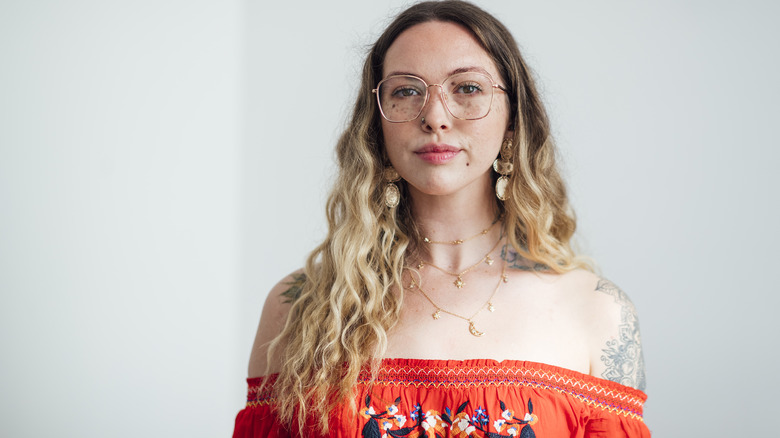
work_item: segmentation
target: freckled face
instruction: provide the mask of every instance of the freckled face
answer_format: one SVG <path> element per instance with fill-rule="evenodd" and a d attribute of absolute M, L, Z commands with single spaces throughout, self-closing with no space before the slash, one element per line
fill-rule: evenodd
<path fill-rule="evenodd" d="M 390 161 L 402 178 L 408 182 L 413 196 L 416 192 L 432 195 L 451 195 L 463 190 L 472 190 L 476 193 L 485 193 L 491 184 L 490 168 L 499 151 L 503 139 L 510 136 L 508 99 L 504 91 L 495 89 L 490 111 L 486 117 L 478 120 L 463 120 L 453 117 L 445 107 L 439 87 L 429 87 L 429 99 L 418 119 L 402 123 L 392 123 L 382 119 L 382 126 L 386 149 Z M 454 73 L 465 70 L 486 73 L 499 85 L 505 86 L 492 60 L 467 29 L 457 24 L 433 21 L 416 25 L 401 33 L 390 47 L 384 59 L 383 78 L 399 73 L 410 74 L 420 77 L 428 84 L 440 84 Z"/>

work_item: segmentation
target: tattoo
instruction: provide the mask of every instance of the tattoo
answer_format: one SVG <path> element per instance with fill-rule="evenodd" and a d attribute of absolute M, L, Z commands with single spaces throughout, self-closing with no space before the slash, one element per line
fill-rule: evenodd
<path fill-rule="evenodd" d="M 549 271 L 549 267 L 547 265 L 529 260 L 523 257 L 509 244 L 504 244 L 501 250 L 501 258 L 507 262 L 507 268 L 516 269 L 526 271 Z"/>
<path fill-rule="evenodd" d="M 644 362 L 642 351 L 638 318 L 634 305 L 625 293 L 613 283 L 605 279 L 600 279 L 596 287 L 597 290 L 613 297 L 616 303 L 621 304 L 621 323 L 618 329 L 619 333 L 618 338 L 608 341 L 601 357 L 607 368 L 602 374 L 605 379 L 617 382 L 644 391 L 646 386 L 646 380 Z"/>
<path fill-rule="evenodd" d="M 284 303 L 291 303 L 297 300 L 301 295 L 306 278 L 305 274 L 299 273 L 301 274 L 293 274 L 292 276 L 293 280 L 284 284 L 290 285 L 289 289 L 288 289 L 280 294 L 285 297 Z"/>

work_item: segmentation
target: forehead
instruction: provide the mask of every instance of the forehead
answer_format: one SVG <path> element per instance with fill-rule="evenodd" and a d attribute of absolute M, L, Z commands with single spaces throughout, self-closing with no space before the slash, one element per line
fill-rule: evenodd
<path fill-rule="evenodd" d="M 386 53 L 383 65 L 383 77 L 396 73 L 409 73 L 422 77 L 425 81 L 436 82 L 442 80 L 459 69 L 466 69 L 485 70 L 495 81 L 499 78 L 495 64 L 470 31 L 458 24 L 447 22 L 432 21 L 415 25 L 402 32 L 391 45 Z"/>

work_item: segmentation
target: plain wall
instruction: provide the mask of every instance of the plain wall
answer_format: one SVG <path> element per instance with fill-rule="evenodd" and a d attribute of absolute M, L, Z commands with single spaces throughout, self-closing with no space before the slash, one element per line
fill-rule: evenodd
<path fill-rule="evenodd" d="M 243 406 L 245 368 L 263 300 L 274 282 L 303 264 L 305 256 L 324 235 L 324 200 L 333 176 L 333 147 L 348 114 L 367 46 L 404 2 L 339 2 L 81 1 L 0 2 L 0 378 L 0 435 L 14 437 L 230 436 L 234 414 Z M 551 117 L 579 222 L 578 243 L 635 301 L 641 317 L 648 376 L 647 423 L 657 437 L 750 435 L 770 431 L 778 389 L 778 291 L 770 272 L 778 263 L 778 142 L 772 126 L 780 115 L 777 44 L 780 34 L 774 22 L 780 10 L 773 2 L 597 2 L 482 1 L 514 34 L 536 75 Z"/>
<path fill-rule="evenodd" d="M 241 4 L 237 1 L 72 1 L 0 1 L 0 332 L 0 436 L 12 438 L 57 436 L 74 437 L 227 436 L 241 400 L 246 363 L 237 339 L 239 242 L 240 147 L 242 63 Z"/>

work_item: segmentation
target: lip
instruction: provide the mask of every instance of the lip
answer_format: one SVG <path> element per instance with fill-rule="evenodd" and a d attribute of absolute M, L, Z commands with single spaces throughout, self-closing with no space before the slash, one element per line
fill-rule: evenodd
<path fill-rule="evenodd" d="M 454 158 L 460 151 L 460 149 L 449 145 L 443 144 L 429 143 L 414 151 L 414 153 L 423 160 L 429 163 L 436 164 L 443 164 L 448 162 Z"/>

